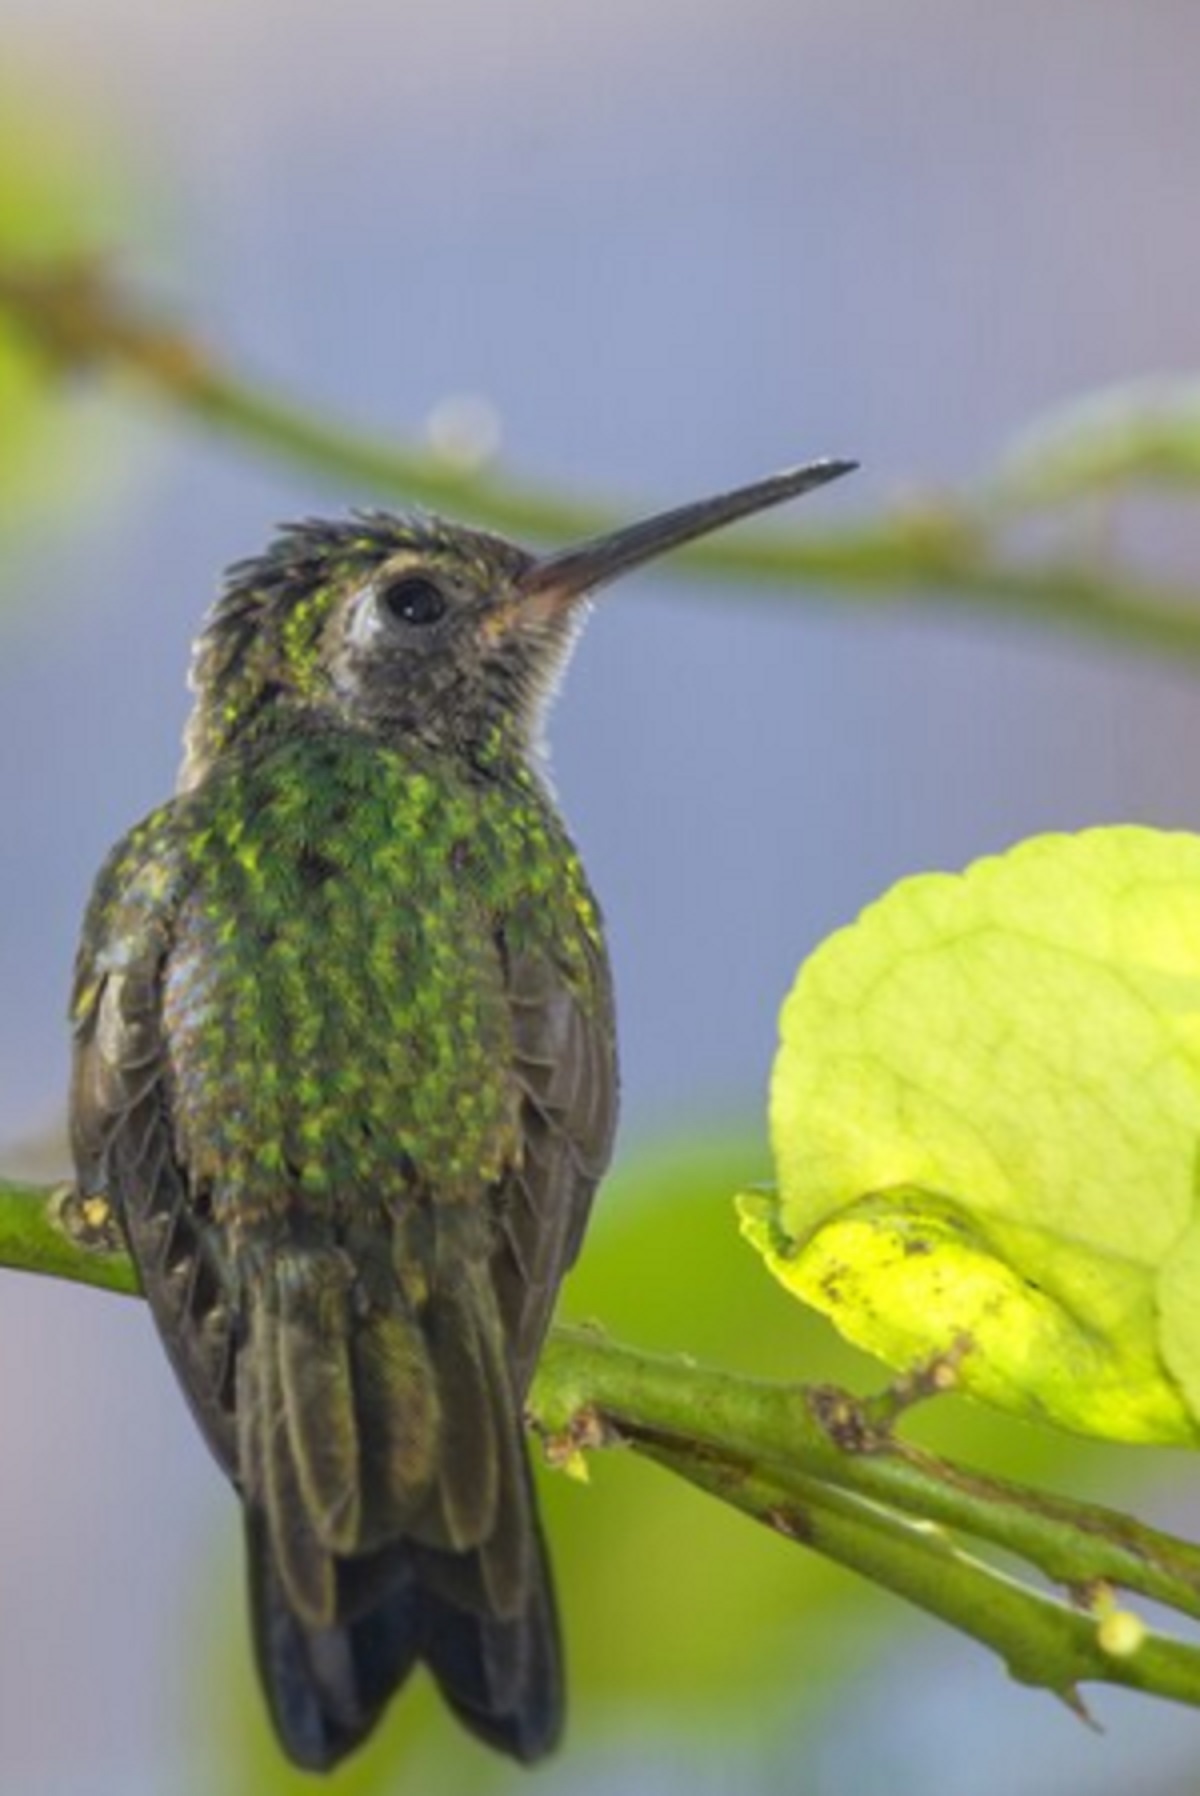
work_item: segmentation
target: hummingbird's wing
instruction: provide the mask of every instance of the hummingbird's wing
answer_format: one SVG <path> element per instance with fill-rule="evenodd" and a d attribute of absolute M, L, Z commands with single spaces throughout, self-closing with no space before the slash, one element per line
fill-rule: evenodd
<path fill-rule="evenodd" d="M 594 1192 L 610 1161 L 616 1124 L 618 1089 L 615 1025 L 610 969 L 601 943 L 583 936 L 589 983 L 583 991 L 547 955 L 526 950 L 508 957 L 508 986 L 515 1050 L 514 1072 L 521 1091 L 522 1156 L 507 1176 L 498 1195 L 499 1246 L 492 1273 L 510 1344 L 518 1391 L 523 1393 L 531 1379 L 562 1279 L 579 1252 Z"/>
<path fill-rule="evenodd" d="M 169 1069 L 162 1023 L 162 972 L 169 944 L 170 922 L 181 879 L 169 805 L 116 847 L 97 881 L 77 958 L 71 1012 L 74 1034 L 70 1111 L 73 1150 L 81 1190 L 114 1202 L 166 1347 L 203 1432 L 220 1464 L 231 1474 L 236 1466 L 233 1384 L 235 1345 L 227 1269 L 221 1263 L 219 1236 L 195 1210 L 172 1137 L 168 1093 Z M 128 877 L 133 862 L 151 871 L 148 877 Z M 105 1189 L 110 1175 L 120 1192 Z"/>
<path fill-rule="evenodd" d="M 533 1373 L 562 1278 L 579 1251 L 592 1199 L 611 1153 L 617 1110 L 617 1069 L 611 980 L 602 942 L 588 934 L 581 943 L 586 972 L 581 981 L 577 958 L 569 974 L 549 954 L 500 942 L 512 1022 L 513 1064 L 520 1097 L 520 1148 L 516 1160 L 491 1196 L 498 1243 L 490 1258 L 490 1292 L 476 1301 L 476 1325 L 491 1314 L 504 1332 L 503 1351 L 518 1407 Z M 562 1720 L 561 1652 L 553 1591 L 526 1457 L 515 1426 L 501 1430 L 500 1445 L 518 1449 L 513 1465 L 500 1478 L 501 1501 L 491 1538 L 475 1552 L 452 1554 L 418 1547 L 411 1558 L 423 1591 L 425 1627 L 421 1650 L 446 1700 L 472 1732 L 523 1761 L 540 1757 L 557 1738 Z M 369 1563 L 357 1569 L 369 1592 L 377 1574 Z M 353 1589 L 343 1580 L 343 1601 L 353 1614 Z M 447 1391 L 458 1384 L 449 1365 L 442 1369 Z M 463 1438 L 478 1459 L 478 1437 L 467 1430 Z M 508 1585 L 513 1598 L 497 1605 L 496 1591 Z M 451 1342 L 463 1331 L 439 1331 Z"/>

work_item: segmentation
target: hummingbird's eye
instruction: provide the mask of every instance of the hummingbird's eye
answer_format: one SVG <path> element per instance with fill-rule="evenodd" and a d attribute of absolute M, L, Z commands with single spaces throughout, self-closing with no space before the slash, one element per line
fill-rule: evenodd
<path fill-rule="evenodd" d="M 430 578 L 420 575 L 404 575 L 393 581 L 379 593 L 378 602 L 382 609 L 395 620 L 408 625 L 422 626 L 434 624 L 445 614 L 447 604 L 444 594 Z"/>

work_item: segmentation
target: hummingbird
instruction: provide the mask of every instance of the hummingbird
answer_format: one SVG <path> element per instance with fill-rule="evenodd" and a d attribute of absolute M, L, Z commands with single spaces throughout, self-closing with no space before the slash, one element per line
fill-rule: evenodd
<path fill-rule="evenodd" d="M 233 566 L 192 653 L 193 704 L 176 794 L 128 832 L 102 865 L 85 919 L 73 991 L 72 1137 L 79 1189 L 113 1204 L 165 1349 L 202 1433 L 243 1504 L 253 1645 L 270 1715 L 284 1752 L 301 1767 L 328 1771 L 365 1738 L 415 1666 L 424 1663 L 454 1714 L 487 1744 L 529 1763 L 553 1748 L 563 1724 L 562 1655 L 554 1595 L 524 1440 L 522 1408 L 562 1278 L 574 1260 L 614 1142 L 618 1081 L 612 984 L 600 912 L 550 789 L 543 753 L 544 718 L 594 590 L 670 549 L 839 477 L 854 464 L 823 460 L 540 557 L 494 535 L 427 516 L 372 511 L 287 526 L 262 555 Z"/>

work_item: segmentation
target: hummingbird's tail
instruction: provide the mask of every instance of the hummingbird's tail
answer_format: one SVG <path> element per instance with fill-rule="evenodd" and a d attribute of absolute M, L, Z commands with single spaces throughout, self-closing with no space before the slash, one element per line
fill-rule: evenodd
<path fill-rule="evenodd" d="M 539 1561 L 525 1611 L 507 1621 L 461 1608 L 436 1592 L 438 1569 L 412 1550 L 393 1555 L 390 1593 L 362 1614 L 324 1629 L 307 1628 L 290 1606 L 275 1567 L 261 1512 L 246 1510 L 246 1531 L 253 1638 L 258 1667 L 275 1729 L 288 1756 L 306 1769 L 328 1771 L 363 1742 L 418 1661 L 426 1661 L 446 1701 L 465 1725 L 488 1744 L 523 1762 L 534 1762 L 553 1747 L 561 1733 L 563 1701 L 559 1634 L 552 1584 L 539 1538 Z"/>
<path fill-rule="evenodd" d="M 467 1266 L 424 1303 L 418 1320 L 392 1277 L 366 1292 L 343 1254 L 328 1247 L 277 1251 L 250 1286 L 249 1329 L 238 1358 L 239 1481 L 246 1504 L 250 1595 L 257 1660 L 275 1726 L 288 1755 L 308 1769 L 329 1769 L 362 1741 L 417 1662 L 424 1661 L 459 1718 L 486 1742 L 526 1762 L 545 1754 L 559 1737 L 562 1715 L 561 1657 L 555 1607 L 513 1383 L 489 1278 Z"/>

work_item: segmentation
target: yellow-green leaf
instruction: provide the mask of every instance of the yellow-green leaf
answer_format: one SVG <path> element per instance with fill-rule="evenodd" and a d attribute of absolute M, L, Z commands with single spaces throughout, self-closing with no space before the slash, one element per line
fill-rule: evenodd
<path fill-rule="evenodd" d="M 1200 1228 L 1196 1191 L 1200 1117 L 1200 837 L 1125 827 L 1033 840 L 957 875 L 907 879 L 819 950 L 803 968 L 784 1009 L 770 1107 L 779 1192 L 742 1198 L 743 1230 L 790 1291 L 829 1316 L 846 1336 L 904 1372 L 949 1353 L 966 1391 L 1013 1412 L 1114 1439 L 1194 1443 L 1200 1436 Z"/>

